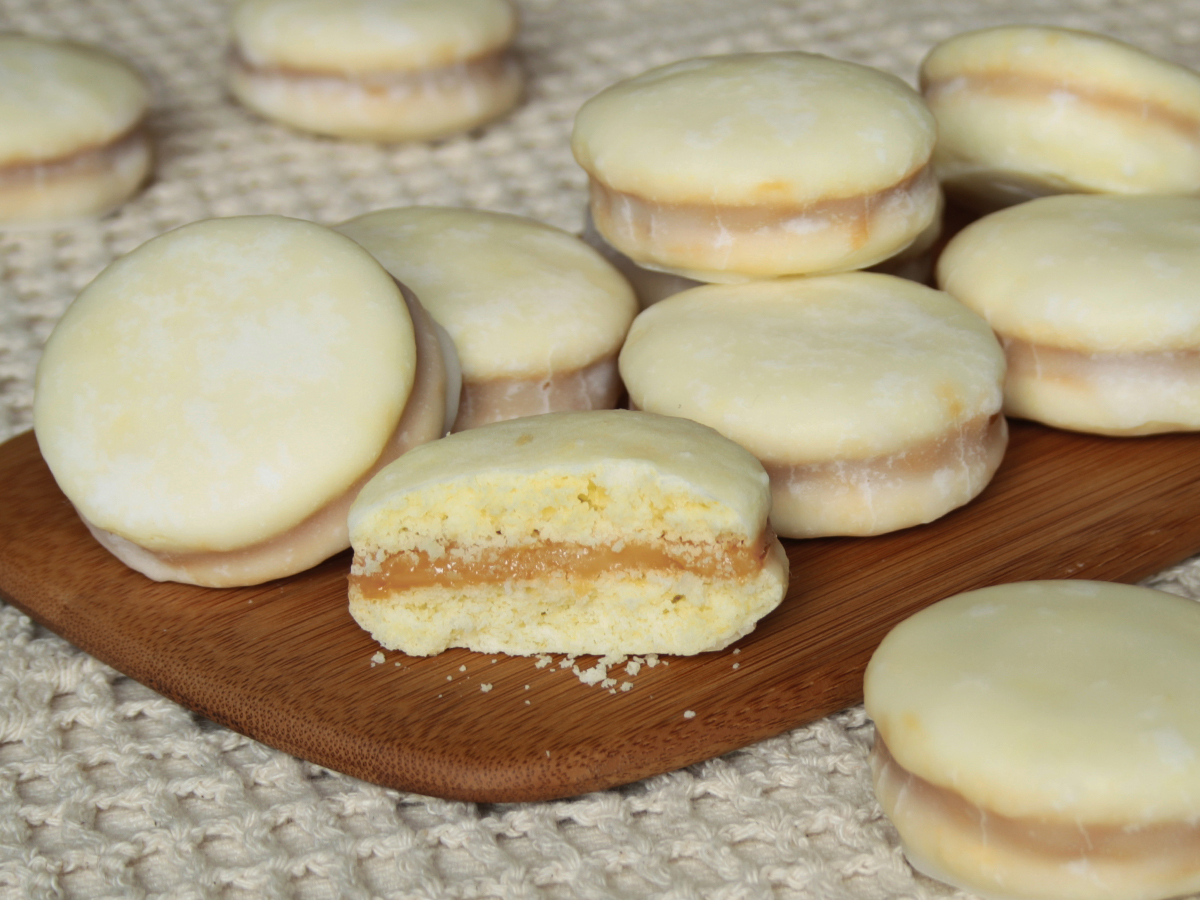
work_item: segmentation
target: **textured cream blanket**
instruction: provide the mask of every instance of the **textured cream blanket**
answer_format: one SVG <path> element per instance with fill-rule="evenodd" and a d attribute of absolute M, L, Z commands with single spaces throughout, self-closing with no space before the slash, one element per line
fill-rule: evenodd
<path fill-rule="evenodd" d="M 0 900 L 58 898 L 567 898 L 950 897 L 954 892 L 910 871 L 872 795 L 865 759 L 873 730 L 859 707 L 714 761 L 619 789 L 554 803 L 490 806 L 447 802 L 381 789 L 297 760 L 201 719 L 95 661 L 0 603 Z M 968 28 L 1010 21 L 1057 24 L 1103 31 L 1177 61 L 1200 68 L 1200 4 L 1193 0 L 910 0 L 524 0 L 520 46 L 532 81 L 528 100 L 517 112 L 482 133 L 433 145 L 378 147 L 304 137 L 255 119 L 228 101 L 220 85 L 228 7 L 217 0 L 0 0 L 0 28 L 95 42 L 128 58 L 148 75 L 156 92 L 152 124 L 161 148 L 156 180 L 142 195 L 105 221 L 51 233 L 0 233 L 0 441 L 31 426 L 32 376 L 42 342 L 73 295 L 113 258 L 167 229 L 209 216 L 273 212 L 333 223 L 378 207 L 418 203 L 474 206 L 529 215 L 571 230 L 581 226 L 585 181 L 567 149 L 572 116 L 582 101 L 614 80 L 684 56 L 800 48 L 880 67 L 912 81 L 919 59 L 934 42 Z M 1200 560 L 1156 579 L 1160 586 L 1200 599 Z"/>

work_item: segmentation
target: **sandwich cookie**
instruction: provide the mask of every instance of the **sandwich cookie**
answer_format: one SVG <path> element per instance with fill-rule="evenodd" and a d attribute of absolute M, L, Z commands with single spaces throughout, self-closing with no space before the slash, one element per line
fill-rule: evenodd
<path fill-rule="evenodd" d="M 948 243 L 937 265 L 940 286 L 987 319 L 1001 339 L 1009 360 L 1004 396 L 1006 413 L 1066 429 L 1118 436 L 1200 429 L 1200 198 L 1066 195 L 1043 198 L 993 213 L 967 227 Z"/>
<path fill-rule="evenodd" d="M 363 489 L 350 511 L 350 534 L 355 553 L 349 583 L 350 613 L 381 645 L 413 655 L 432 655 L 452 646 L 518 655 L 555 652 L 600 655 L 654 653 L 689 654 L 720 649 L 744 635 L 782 600 L 788 583 L 788 558 L 766 522 L 770 498 L 767 475 L 753 456 L 710 429 L 689 421 L 621 410 L 551 414 L 501 422 L 466 431 L 413 450 L 383 470 Z"/>
<path fill-rule="evenodd" d="M 1200 74 L 1116 40 L 1097 34 L 1043 26 L 1004 26 L 961 34 L 935 46 L 921 64 L 921 88 L 938 124 L 935 166 L 947 192 L 957 201 L 987 211 L 1046 195 L 1064 193 L 1193 193 L 1200 189 Z"/>
<path fill-rule="evenodd" d="M 349 546 L 345 515 L 357 491 L 373 473 L 410 447 L 441 436 L 446 426 L 446 373 L 432 320 L 362 248 L 341 235 L 308 222 L 269 216 L 207 220 L 159 236 L 107 267 L 73 302 L 50 336 L 36 374 L 34 420 L 39 447 L 60 487 L 96 538 L 124 562 L 152 578 L 218 587 L 257 583 L 306 569 Z"/>
<path fill-rule="evenodd" d="M 350 139 L 388 141 L 433 139 L 469 130 L 507 113 L 519 100 L 524 79 L 510 48 L 518 26 L 516 12 L 508 0 L 241 0 L 232 13 L 233 44 L 227 73 L 230 90 L 241 103 L 263 116 L 304 131 Z"/>
<path fill-rule="evenodd" d="M 876 797 L 899 833 L 906 856 L 917 870 L 966 891 L 998 900 L 1160 900 L 1200 891 L 1200 653 L 1200 606 L 1194 601 L 1146 588 L 1090 581 L 1042 581 L 994 586 L 957 595 L 918 612 L 888 634 L 867 666 L 864 687 L 866 710 L 877 726 L 871 761 Z"/>
<path fill-rule="evenodd" d="M 106 214 L 127 200 L 146 181 L 152 166 L 152 146 L 144 123 L 151 95 L 143 78 L 127 63 L 95 47 L 15 34 L 0 34 L 0 226 L 48 226 Z"/>
<path fill-rule="evenodd" d="M 641 266 L 709 282 L 729 282 L 865 268 L 897 254 L 916 239 L 935 218 L 939 196 L 930 161 L 936 135 L 933 118 L 918 94 L 896 77 L 862 66 L 797 51 L 698 58 L 671 64 L 614 85 L 587 101 L 577 114 L 572 139 L 574 157 L 589 175 L 591 213 L 598 231 L 609 244 Z"/>
<path fill-rule="evenodd" d="M 505 214 L 453 208 L 413 207 L 375 211 L 336 227 L 366 248 L 401 282 L 409 286 L 454 342 L 462 366 L 463 394 L 453 430 L 459 431 L 494 421 L 555 411 L 614 408 L 623 394 L 616 363 L 619 348 L 638 307 L 629 283 L 602 257 L 571 234 L 529 219 Z"/>
<path fill-rule="evenodd" d="M 773 498 L 771 522 L 783 537 L 878 534 L 930 521 L 979 495 L 994 474 L 1007 444 L 1007 426 L 1001 413 L 1004 353 L 985 321 L 946 294 L 895 276 L 862 272 L 726 286 L 708 285 L 675 295 L 640 313 L 618 359 L 632 407 L 705 423 L 754 453 L 770 473 Z"/>

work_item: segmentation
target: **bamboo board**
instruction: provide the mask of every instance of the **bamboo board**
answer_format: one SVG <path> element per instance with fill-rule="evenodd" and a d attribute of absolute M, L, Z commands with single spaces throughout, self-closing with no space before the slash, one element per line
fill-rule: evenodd
<path fill-rule="evenodd" d="M 115 560 L 92 539 L 54 483 L 29 432 L 0 445 L 0 595 L 39 622 L 91 654 L 178 702 L 253 738 L 322 765 L 383 785 L 447 798 L 488 802 L 542 800 L 605 788 L 684 766 L 773 735 L 860 701 L 862 672 L 876 645 L 895 623 L 934 601 L 963 590 L 1008 581 L 1064 577 L 1135 581 L 1200 551 L 1200 440 L 1189 434 L 1119 440 L 1071 434 L 1014 422 L 1009 451 L 995 480 L 976 501 L 936 522 L 886 536 L 785 542 L 793 570 L 785 602 L 734 648 L 688 658 L 670 657 L 633 675 L 616 669 L 613 689 L 588 685 L 558 664 L 453 650 L 428 659 L 414 659 L 380 650 L 346 613 L 347 552 L 302 575 L 250 588 L 215 590 L 151 582 Z"/>

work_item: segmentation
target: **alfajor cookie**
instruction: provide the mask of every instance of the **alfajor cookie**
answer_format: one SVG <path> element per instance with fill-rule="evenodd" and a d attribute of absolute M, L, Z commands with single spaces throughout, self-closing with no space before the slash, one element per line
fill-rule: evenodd
<path fill-rule="evenodd" d="M 1008 359 L 1004 409 L 1012 415 L 1072 430 L 1112 435 L 1132 435 L 1200 429 L 1200 198 L 1068 195 L 1043 198 L 994 213 L 968 226 L 946 245 L 937 266 L 940 286 L 987 319 L 1002 340 Z"/>
<path fill-rule="evenodd" d="M 986 486 L 1001 461 L 1008 431 L 1000 412 L 1005 355 L 986 322 L 946 294 L 895 276 L 861 272 L 733 285 L 707 285 L 675 295 L 642 312 L 633 323 L 618 362 L 633 408 L 702 421 L 746 448 L 761 460 L 772 478 L 772 526 L 783 537 L 877 534 L 928 522 L 971 500 Z"/>
<path fill-rule="evenodd" d="M 48 226 L 108 213 L 127 200 L 146 180 L 152 168 L 152 147 L 144 122 L 151 98 L 144 79 L 127 63 L 95 47 L 16 34 L 0 34 L 0 226 Z"/>
<path fill-rule="evenodd" d="M 351 508 L 349 522 L 354 555 L 349 584 L 350 614 L 384 646 L 413 655 L 432 655 L 452 646 L 519 655 L 553 652 L 607 655 L 639 653 L 691 654 L 722 648 L 752 630 L 756 622 L 782 600 L 788 583 L 788 558 L 766 522 L 770 498 L 766 473 L 752 455 L 708 428 L 689 421 L 621 410 L 551 414 L 512 420 L 465 431 L 409 452 L 369 481 Z"/>
<path fill-rule="evenodd" d="M 74 301 L 50 335 L 36 373 L 34 421 L 39 447 L 61 489 L 97 539 L 124 562 L 152 578 L 219 587 L 255 583 L 301 571 L 348 547 L 346 511 L 361 485 L 378 469 L 412 446 L 441 436 L 446 426 L 446 374 L 433 321 L 361 247 L 339 234 L 308 222 L 269 216 L 207 220 L 161 235 L 108 266 Z"/>
<path fill-rule="evenodd" d="M 265 117 L 304 131 L 344 138 L 392 142 L 438 138 L 472 129 L 508 112 L 520 99 L 524 76 L 510 48 L 518 26 L 516 11 L 508 0 L 241 0 L 232 13 L 233 44 L 228 65 L 228 87 L 241 103 Z"/>
<path fill-rule="evenodd" d="M 729 282 L 865 268 L 894 255 L 914 241 L 937 216 L 938 192 L 930 161 L 936 135 L 933 118 L 918 94 L 896 77 L 862 66 L 807 53 L 787 52 L 697 58 L 661 67 L 614 85 L 587 101 L 576 116 L 572 140 L 574 157 L 589 175 L 591 213 L 598 231 L 609 244 L 641 266 L 709 282 Z"/>
<path fill-rule="evenodd" d="M 566 232 L 524 217 L 465 209 L 412 207 L 377 211 L 338 225 L 337 229 L 369 250 L 398 280 L 410 287 L 454 342 L 462 368 L 462 397 L 453 431 L 459 431 L 490 422 L 545 412 L 613 408 L 623 394 L 615 359 L 638 306 L 628 282 L 596 252 Z"/>
<path fill-rule="evenodd" d="M 966 891 L 998 900 L 1160 900 L 1200 891 L 1200 605 L 1191 600 L 1145 588 L 1090 581 L 1043 581 L 1002 585 L 964 593 L 932 605 L 901 623 L 883 640 L 867 667 L 864 685 L 867 714 L 875 720 L 876 738 L 871 760 L 876 797 L 898 831 L 906 856 L 916 869 Z"/>
<path fill-rule="evenodd" d="M 1106 36 L 1060 28 L 1027 25 L 997 27 L 960 34 L 934 47 L 922 63 L 919 83 L 937 122 L 939 136 L 934 158 L 938 176 L 954 199 L 986 211 L 1045 195 L 1078 192 L 1119 193 L 1193 193 L 1200 189 L 1200 74 Z"/>

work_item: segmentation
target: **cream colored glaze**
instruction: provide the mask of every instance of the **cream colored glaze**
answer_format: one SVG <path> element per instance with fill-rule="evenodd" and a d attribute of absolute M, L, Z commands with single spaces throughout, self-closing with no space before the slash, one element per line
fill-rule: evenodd
<path fill-rule="evenodd" d="M 213 587 L 227 587 L 254 584 L 286 576 L 311 567 L 348 547 L 347 512 L 361 489 L 381 468 L 414 446 L 439 438 L 445 433 L 447 380 L 446 365 L 432 319 L 408 290 L 403 292 L 413 322 L 417 348 L 417 365 L 415 381 L 404 412 L 378 459 L 341 495 L 297 525 L 276 536 L 250 546 L 222 552 L 167 553 L 150 551 L 114 534 L 98 529 L 84 518 L 85 525 L 98 541 L 127 565 L 157 581 L 171 581 Z"/>
<path fill-rule="evenodd" d="M 1108 37 L 1063 29 L 1034 26 L 1008 26 L 961 34 L 933 48 L 921 67 L 921 84 L 940 129 L 934 164 L 949 194 L 985 211 L 1049 194 L 1077 192 L 1136 193 L 1194 193 L 1200 186 L 1200 75 Z"/>
<path fill-rule="evenodd" d="M 730 283 L 789 275 L 825 273 L 866 268 L 898 254 L 924 234 L 937 219 L 941 199 L 931 166 L 924 166 L 881 191 L 848 197 L 835 196 L 793 206 L 776 203 L 743 206 L 660 202 L 612 189 L 594 177 L 589 180 L 590 214 L 597 230 L 608 243 L 639 265 L 701 281 Z"/>
<path fill-rule="evenodd" d="M 0 131 L 0 168 L 64 159 L 87 149 L 107 146 L 133 131 L 145 116 L 151 96 L 143 78 L 127 63 L 93 46 L 11 33 L 0 33 L 0 119 L 5 125 Z"/>
<path fill-rule="evenodd" d="M 933 784 L 904 768 L 891 755 L 884 740 L 876 736 L 870 759 L 875 792 L 884 812 L 898 828 L 906 855 L 917 870 L 966 891 L 997 900 L 1136 900 L 1180 896 L 1200 888 L 1200 822 L 1195 819 L 1171 819 L 1130 827 L 1112 823 L 1069 822 L 1032 816 L 1012 818 L 972 803 L 954 791 Z"/>
<path fill-rule="evenodd" d="M 1002 337 L 1008 363 L 1005 385 L 1005 410 L 1012 416 L 1031 419 L 1066 429 L 1116 436 L 1130 436 L 1179 431 L 1200 430 L 1200 349 L 1154 353 L 1089 353 Z"/>
<path fill-rule="evenodd" d="M 772 486 L 771 523 L 780 535 L 795 538 L 840 535 L 862 536 L 880 534 L 929 522 L 972 500 L 986 487 L 1002 462 L 1009 433 L 1003 415 L 995 414 L 971 420 L 924 444 L 877 458 L 836 460 L 812 464 L 791 465 L 763 460 Z"/>
<path fill-rule="evenodd" d="M 616 407 L 623 392 L 615 354 L 581 369 L 564 372 L 554 372 L 542 377 L 527 379 L 494 379 L 483 381 L 464 381 L 460 405 L 452 430 L 456 432 L 503 420 L 539 414 L 574 410 L 611 409 Z"/>
<path fill-rule="evenodd" d="M 95 526 L 160 552 L 224 551 L 259 543 L 298 524 L 338 496 L 377 459 L 399 420 L 412 389 L 416 360 L 413 324 L 394 279 L 361 248 L 348 239 L 313 223 L 279 217 L 234 217 L 193 223 L 159 236 L 109 265 L 72 303 L 49 337 L 35 377 L 34 424 L 42 453 L 67 497 Z"/>
<path fill-rule="evenodd" d="M 522 405 L 514 405 L 512 414 L 489 413 L 471 400 L 473 388 L 509 406 L 502 395 L 506 387 L 521 382 L 539 383 L 558 376 L 564 382 L 616 355 L 637 309 L 630 285 L 607 261 L 573 235 L 529 218 L 479 210 L 439 207 L 405 207 L 374 211 L 338 225 L 336 229 L 364 247 L 401 282 L 412 288 L 432 315 L 453 337 L 468 388 L 469 418 L 480 423 L 521 414 Z M 580 406 L 549 405 L 534 395 L 521 402 L 532 412 L 601 406 L 577 389 L 573 389 Z M 610 389 L 601 383 L 587 390 L 598 402 Z M 483 386 L 493 382 L 500 386 L 496 391 Z"/>
<path fill-rule="evenodd" d="M 257 67 L 277 66 L 291 70 L 342 75 L 436 68 L 478 58 L 502 49 L 512 41 L 518 26 L 517 10 L 506 0 L 242 0 L 232 9 L 231 24 L 236 46 Z"/>
<path fill-rule="evenodd" d="M 707 580 L 718 579 L 746 580 L 755 577 L 763 568 L 769 551 L 777 539 L 768 528 L 753 542 L 728 540 L 708 546 L 689 546 L 683 555 L 671 543 L 647 544 L 624 540 L 618 545 L 591 545 L 546 541 L 506 547 L 464 557 L 454 543 L 444 546 L 435 562 L 425 551 L 412 551 L 388 556 L 366 575 L 363 558 L 357 553 L 350 574 L 350 589 L 363 599 L 385 599 L 398 592 L 432 586 L 460 587 L 534 581 L 551 573 L 565 574 L 570 579 L 594 580 L 603 573 L 624 569 L 670 572 L 685 571 Z"/>
<path fill-rule="evenodd" d="M 476 59 L 450 63 L 428 70 L 352 74 L 314 73 L 277 68 L 256 68 L 235 54 L 228 64 L 229 89 L 241 103 L 263 116 L 306 131 L 353 139 L 390 141 L 430 139 L 470 129 L 499 117 L 514 107 L 520 99 L 524 81 L 522 71 L 514 56 L 506 51 L 498 51 Z"/>
<path fill-rule="evenodd" d="M 36 163 L 14 163 L 0 167 L 0 222 L 7 226 L 48 227 L 83 217 L 101 216 L 113 210 L 133 195 L 149 176 L 153 163 L 153 149 L 148 133 L 141 125 L 107 146 L 90 148 L 63 158 Z"/>

